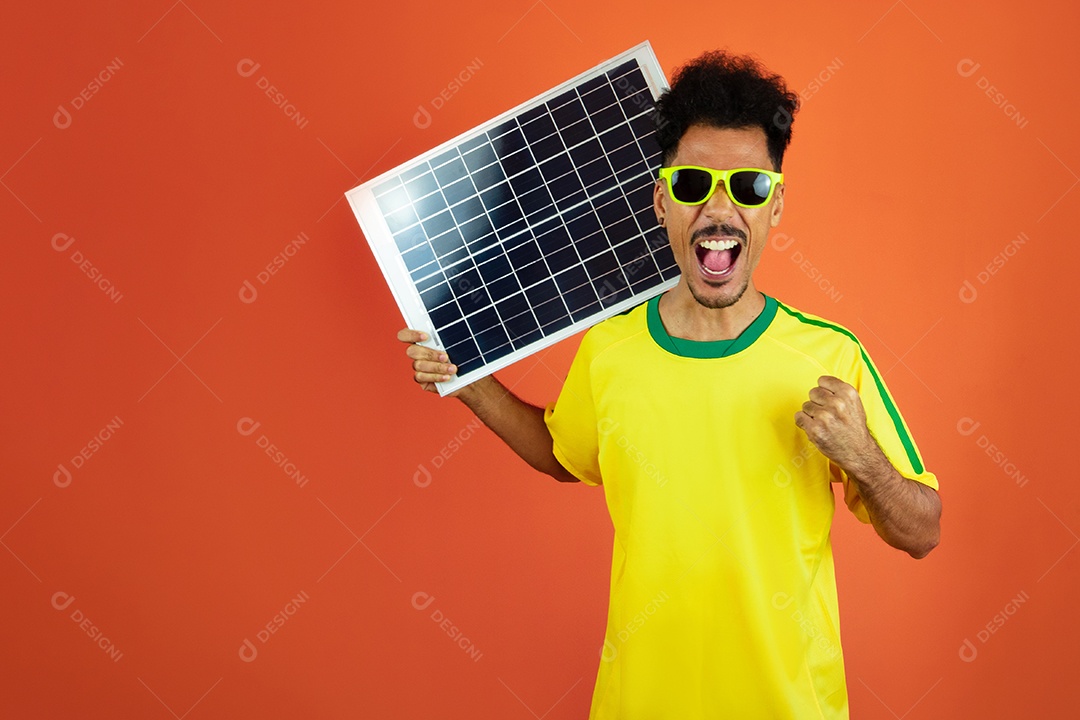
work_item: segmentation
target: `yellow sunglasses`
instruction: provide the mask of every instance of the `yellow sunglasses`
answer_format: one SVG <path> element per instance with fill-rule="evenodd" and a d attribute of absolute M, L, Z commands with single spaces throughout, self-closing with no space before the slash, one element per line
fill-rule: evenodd
<path fill-rule="evenodd" d="M 718 183 L 722 182 L 731 200 L 737 205 L 749 208 L 762 206 L 769 202 L 777 185 L 783 182 L 784 174 L 757 168 L 742 168 L 723 170 L 687 165 L 660 168 L 659 179 L 667 182 L 672 197 L 676 202 L 686 205 L 700 205 L 708 201 L 715 191 Z"/>

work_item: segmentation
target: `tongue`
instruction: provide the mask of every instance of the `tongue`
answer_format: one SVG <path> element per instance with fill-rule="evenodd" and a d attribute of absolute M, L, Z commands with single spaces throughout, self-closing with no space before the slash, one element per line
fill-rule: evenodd
<path fill-rule="evenodd" d="M 713 272 L 722 272 L 728 269 L 732 263 L 732 255 L 731 250 L 706 250 L 702 258 L 702 262 L 705 267 Z"/>

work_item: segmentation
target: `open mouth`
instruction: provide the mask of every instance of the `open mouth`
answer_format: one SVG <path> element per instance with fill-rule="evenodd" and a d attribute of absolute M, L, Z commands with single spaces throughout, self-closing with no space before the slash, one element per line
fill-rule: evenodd
<path fill-rule="evenodd" d="M 732 273 L 743 246 L 736 240 L 731 238 L 711 239 L 699 242 L 694 248 L 701 271 L 707 278 L 724 278 Z"/>

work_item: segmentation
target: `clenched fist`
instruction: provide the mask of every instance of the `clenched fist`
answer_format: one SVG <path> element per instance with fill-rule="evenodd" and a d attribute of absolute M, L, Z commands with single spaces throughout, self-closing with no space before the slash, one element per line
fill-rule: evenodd
<path fill-rule="evenodd" d="M 801 428 L 819 451 L 850 474 L 877 446 L 867 427 L 865 411 L 859 394 L 853 386 L 835 377 L 823 376 L 818 379 L 818 386 L 809 391 L 809 399 L 794 416 L 796 425 Z"/>

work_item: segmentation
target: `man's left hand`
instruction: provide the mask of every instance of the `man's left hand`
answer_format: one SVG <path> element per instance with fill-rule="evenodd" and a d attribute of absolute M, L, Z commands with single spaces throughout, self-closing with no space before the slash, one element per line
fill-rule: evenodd
<path fill-rule="evenodd" d="M 833 376 L 823 376 L 818 379 L 818 386 L 809 391 L 809 399 L 794 416 L 796 425 L 801 428 L 819 451 L 850 474 L 867 455 L 868 451 L 876 445 L 867 427 L 865 412 L 858 391 L 851 385 Z"/>

